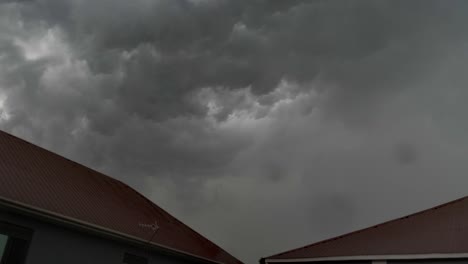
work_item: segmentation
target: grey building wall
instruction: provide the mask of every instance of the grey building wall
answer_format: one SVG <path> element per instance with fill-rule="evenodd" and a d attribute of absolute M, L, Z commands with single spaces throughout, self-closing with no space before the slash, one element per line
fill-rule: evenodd
<path fill-rule="evenodd" d="M 108 264 L 123 263 L 123 259 L 125 252 L 148 258 L 148 264 L 175 264 L 194 263 L 194 260 L 159 253 L 153 250 L 145 249 L 123 242 L 104 238 L 91 234 L 81 232 L 45 221 L 33 218 L 0 208 L 0 221 L 8 222 L 31 229 L 34 231 L 30 244 L 26 260 L 26 264 L 41 264 L 45 263 L 50 264 Z"/>

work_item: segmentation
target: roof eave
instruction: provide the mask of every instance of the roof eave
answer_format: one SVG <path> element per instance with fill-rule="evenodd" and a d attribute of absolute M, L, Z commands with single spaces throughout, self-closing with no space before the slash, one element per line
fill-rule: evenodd
<path fill-rule="evenodd" d="M 371 255 L 349 256 L 327 257 L 298 258 L 286 258 L 282 259 L 266 258 L 262 258 L 260 261 L 261 264 L 276 263 L 296 263 L 315 262 L 338 261 L 348 261 L 371 260 L 375 261 L 384 260 L 404 260 L 427 259 L 463 259 L 468 258 L 468 253 L 433 253 L 429 254 L 404 254 L 382 255 Z"/>
<path fill-rule="evenodd" d="M 107 238 L 123 241 L 142 246 L 148 246 L 156 251 L 174 256 L 189 258 L 198 262 L 203 263 L 223 264 L 223 263 L 209 259 L 176 249 L 159 244 L 154 242 L 150 242 L 134 236 L 110 229 L 57 213 L 40 208 L 31 205 L 16 201 L 0 196 L 0 206 L 2 207 L 11 209 L 17 212 L 50 221 L 64 226 L 83 231 Z"/>

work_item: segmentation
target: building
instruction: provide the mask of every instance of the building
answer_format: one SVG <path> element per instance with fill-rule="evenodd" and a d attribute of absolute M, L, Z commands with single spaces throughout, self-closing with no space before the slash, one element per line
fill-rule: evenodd
<path fill-rule="evenodd" d="M 374 264 L 393 264 L 464 263 L 468 263 L 468 196 L 421 212 L 361 230 L 323 241 L 261 259 L 261 264 L 300 263 L 322 263 L 333 264 L 337 263 Z"/>
<path fill-rule="evenodd" d="M 124 263 L 132 264 L 159 263 L 210 263 L 238 264 L 242 263 L 225 251 L 179 221 L 133 189 L 121 182 L 27 142 L 4 132 L 0 133 L 0 264 L 28 264 L 45 263 L 49 264 Z"/>

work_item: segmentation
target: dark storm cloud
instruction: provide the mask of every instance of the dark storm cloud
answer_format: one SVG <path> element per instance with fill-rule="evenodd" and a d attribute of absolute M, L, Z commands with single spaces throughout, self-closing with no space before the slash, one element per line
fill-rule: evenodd
<path fill-rule="evenodd" d="M 305 2 L 295 1 L 279 4 L 266 1 L 204 1 L 197 3 L 186 1 L 140 1 L 133 3 L 126 1 L 101 1 L 90 6 L 86 1 L 66 1 L 44 0 L 25 5 L 22 18 L 33 23 L 38 20 L 62 29 L 78 58 L 85 60 L 93 74 L 114 73 L 122 70 L 122 79 L 111 88 L 107 88 L 124 108 L 145 118 L 160 120 L 188 114 L 203 115 L 205 111 L 191 104 L 187 98 L 191 96 L 193 91 L 205 86 L 223 86 L 232 89 L 250 86 L 255 94 L 269 93 L 284 78 L 305 82 L 315 79 L 319 74 L 340 84 L 330 105 L 347 113 L 349 108 L 360 108 L 373 100 L 375 94 L 393 84 L 387 82 L 409 77 L 425 62 L 418 58 L 431 55 L 430 43 L 426 46 L 427 34 L 441 33 L 456 20 L 458 7 L 451 6 L 440 9 L 438 2 L 428 3 L 423 6 L 399 2 L 373 1 L 335 2 L 321 1 Z M 398 39 L 410 39 L 411 43 L 398 48 Z M 349 65 L 361 60 L 365 61 L 350 71 Z M 376 58 L 381 51 L 389 53 Z M 353 104 L 361 99 L 367 102 Z"/>
<path fill-rule="evenodd" d="M 372 1 L 336 2 L 320 1 L 307 2 L 294 1 L 281 4 L 273 4 L 267 1 L 204 1 L 197 3 L 186 1 L 140 1 L 133 3 L 126 1 L 103 1 L 90 5 L 85 1 L 64 1 L 44 0 L 25 7 L 23 17 L 33 23 L 38 19 L 62 29 L 77 56 L 86 61 L 94 74 L 123 71 L 122 80 L 111 91 L 128 112 L 134 112 L 146 118 L 160 120 L 186 114 L 204 114 L 203 110 L 191 105 L 186 98 L 191 96 L 191 92 L 205 86 L 223 86 L 233 89 L 251 86 L 254 93 L 259 94 L 270 92 L 283 77 L 303 82 L 315 79 L 320 74 L 340 83 L 335 100 L 330 104 L 336 104 L 335 108 L 347 107 L 346 97 L 353 96 L 360 100 L 366 97 L 372 102 L 373 94 L 385 89 L 382 83 L 412 76 L 414 69 L 421 66 L 421 59 L 432 53 L 426 34 L 442 33 L 461 15 L 456 13 L 459 8 L 451 6 L 440 9 L 438 2 L 428 3 L 423 6 L 400 2 Z M 370 60 L 351 71 L 348 65 L 361 60 Z M 412 40 L 410 44 L 398 47 L 399 39 Z M 390 53 L 383 55 L 381 59 L 373 57 L 381 51 Z M 131 54 L 129 58 L 124 59 L 123 53 Z"/>
<path fill-rule="evenodd" d="M 392 217 L 463 193 L 468 126 L 464 120 L 467 76 L 465 72 L 468 55 L 466 25 L 467 1 L 236 1 L 214 0 L 173 1 L 73 0 L 32 0 L 0 2 L 0 124 L 1 128 L 121 179 L 136 187 L 219 243 L 250 262 L 259 257 Z M 414 197 L 414 188 L 420 188 L 431 194 Z M 439 175 L 453 175 L 441 184 Z"/>

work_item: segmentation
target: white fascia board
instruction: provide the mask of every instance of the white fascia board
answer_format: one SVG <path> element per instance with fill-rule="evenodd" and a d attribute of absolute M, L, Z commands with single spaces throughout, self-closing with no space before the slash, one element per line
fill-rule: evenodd
<path fill-rule="evenodd" d="M 435 253 L 433 254 L 418 254 L 396 255 L 371 255 L 349 256 L 332 257 L 310 258 L 282 259 L 270 259 L 266 258 L 265 261 L 267 263 L 281 263 L 304 262 L 308 262 L 331 261 L 344 261 L 367 260 L 377 261 L 394 260 L 402 260 L 425 259 L 453 259 L 468 258 L 468 253 Z"/>

